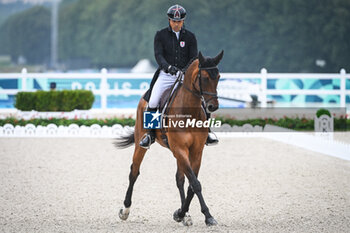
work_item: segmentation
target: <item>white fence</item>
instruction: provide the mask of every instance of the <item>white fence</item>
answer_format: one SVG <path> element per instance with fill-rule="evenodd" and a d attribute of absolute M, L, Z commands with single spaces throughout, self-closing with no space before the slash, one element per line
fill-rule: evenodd
<path fill-rule="evenodd" d="M 305 149 L 332 156 L 346 160 L 350 160 L 350 144 L 345 143 L 333 140 L 333 133 L 323 133 L 314 135 L 307 133 L 303 133 L 281 128 L 276 126 L 266 125 L 264 128 L 260 127 L 254 127 L 249 124 L 247 124 L 242 127 L 234 126 L 232 127 L 228 125 L 222 127 L 224 132 L 217 132 L 219 138 L 227 137 L 230 138 L 250 138 L 261 137 L 270 139 L 300 147 Z M 79 126 L 75 124 L 72 124 L 68 126 L 58 126 L 54 124 L 50 124 L 47 126 L 36 126 L 32 124 L 28 124 L 25 126 L 14 126 L 10 124 L 5 124 L 4 126 L 0 126 L 0 138 L 51 138 L 117 138 L 121 136 L 129 134 L 133 129 L 133 127 L 126 126 L 124 127 L 118 124 L 111 126 L 101 126 L 96 124 L 89 126 Z"/>
<path fill-rule="evenodd" d="M 84 126 L 86 125 L 79 126 L 76 124 L 71 124 L 68 126 L 58 126 L 54 124 L 50 124 L 46 126 L 36 126 L 32 124 L 28 124 L 24 126 L 20 126 L 18 125 L 14 126 L 11 124 L 5 124 L 4 126 L 0 126 L 0 138 L 3 137 L 60 137 L 64 138 L 69 137 L 77 137 L 84 138 L 88 137 L 99 138 L 97 137 L 106 138 L 114 138 L 122 136 L 127 134 L 133 131 L 133 127 L 125 126 L 124 128 L 121 124 L 116 124 L 112 126 L 101 126 L 97 124 L 94 124 L 90 126 Z"/>
<path fill-rule="evenodd" d="M 251 86 L 248 88 L 242 88 L 242 86 L 236 85 L 236 88 L 232 88 L 232 85 L 220 85 L 219 82 L 218 91 L 219 96 L 229 98 L 246 99 L 242 97 L 252 94 L 257 95 L 262 107 L 267 107 L 267 95 L 336 95 L 340 96 L 340 107 L 346 107 L 346 95 L 350 95 L 350 90 L 346 90 L 346 80 L 350 78 L 350 74 L 346 74 L 346 71 L 343 69 L 338 73 L 268 73 L 266 69 L 262 68 L 260 73 L 221 73 L 221 77 L 226 80 L 249 79 L 255 79 L 260 80 L 259 84 Z M 127 88 L 123 89 L 113 89 L 108 86 L 107 80 L 114 79 L 151 79 L 154 74 L 148 73 L 108 73 L 107 69 L 102 69 L 100 73 L 28 73 L 26 69 L 24 68 L 21 73 L 0 73 L 0 79 L 21 79 L 21 89 L 0 89 L 0 94 L 13 95 L 20 91 L 34 91 L 36 90 L 27 88 L 27 79 L 34 79 L 100 79 L 100 89 L 92 89 L 93 93 L 101 96 L 101 109 L 104 110 L 107 108 L 107 96 L 112 95 L 142 95 L 147 87 L 136 89 L 131 89 Z M 267 79 L 318 79 L 331 80 L 336 79 L 340 80 L 340 88 L 335 90 L 315 89 L 295 89 L 291 90 L 279 89 L 267 89 Z"/>

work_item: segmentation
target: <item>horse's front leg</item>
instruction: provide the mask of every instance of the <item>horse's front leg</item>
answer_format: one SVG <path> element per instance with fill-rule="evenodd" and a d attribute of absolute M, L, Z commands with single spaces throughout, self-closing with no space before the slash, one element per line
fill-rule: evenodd
<path fill-rule="evenodd" d="M 139 171 L 141 163 L 146 152 L 146 149 L 142 148 L 137 145 L 135 145 L 135 149 L 133 157 L 133 162 L 130 169 L 129 180 L 129 185 L 126 194 L 124 202 L 124 208 L 120 209 L 119 215 L 120 219 L 125 220 L 128 218 L 130 212 L 130 208 L 132 201 L 131 202 L 132 197 L 133 189 L 135 183 L 140 173 Z"/>
<path fill-rule="evenodd" d="M 199 200 L 201 207 L 201 211 L 205 216 L 205 223 L 210 226 L 213 225 L 217 225 L 217 224 L 216 220 L 212 217 L 202 195 L 202 190 L 201 185 L 197 177 L 199 170 L 201 159 L 201 157 L 198 157 L 197 162 L 195 161 L 194 160 L 192 165 L 194 168 L 193 170 L 191 166 L 187 154 L 182 152 L 183 153 L 179 152 L 176 156 L 177 159 L 180 164 L 181 168 L 188 179 L 190 184 L 190 186 L 188 190 L 187 196 L 184 203 L 181 208 L 178 212 L 178 216 L 183 218 L 188 211 L 189 207 L 189 206 L 194 195 L 195 194 L 196 194 Z M 196 173 L 194 171 L 195 169 Z"/>
<path fill-rule="evenodd" d="M 173 215 L 174 220 L 178 222 L 180 222 L 182 221 L 185 226 L 189 226 L 193 224 L 192 221 L 191 216 L 185 212 L 185 214 L 181 216 L 179 214 L 185 203 L 185 194 L 184 187 L 185 177 L 184 172 L 179 169 L 179 165 L 176 174 L 176 183 L 179 190 L 181 202 L 181 208 L 175 211 Z"/>
<path fill-rule="evenodd" d="M 193 189 L 189 186 L 187 194 L 187 196 L 185 196 L 184 185 L 185 179 L 185 175 L 183 171 L 181 169 L 181 163 L 178 161 L 177 165 L 178 167 L 176 174 L 176 183 L 179 190 L 181 201 L 181 208 L 175 211 L 173 215 L 174 220 L 178 222 L 179 222 L 183 221 L 186 214 L 188 212 L 190 203 L 194 195 Z"/>
<path fill-rule="evenodd" d="M 185 173 L 189 180 L 190 186 L 189 188 L 188 197 L 186 198 L 185 205 L 189 205 L 193 196 L 193 191 L 195 195 L 196 194 L 199 200 L 201 208 L 201 212 L 205 215 L 205 222 L 208 226 L 217 225 L 216 221 L 212 216 L 209 211 L 209 209 L 206 204 L 203 197 L 202 192 L 201 184 L 197 178 L 197 177 L 191 168 Z M 187 206 L 185 206 L 184 209 L 185 211 Z M 192 189 L 192 191 L 189 190 Z M 188 207 L 187 210 L 188 212 Z"/>
<path fill-rule="evenodd" d="M 194 192 L 190 184 L 188 187 L 186 198 L 182 201 L 181 209 L 175 211 L 174 216 L 174 218 L 176 213 L 179 217 L 179 219 L 183 219 L 186 214 L 189 210 L 189 207 L 194 196 Z M 198 177 L 201 161 L 201 155 L 202 155 L 201 151 L 197 152 L 197 153 L 192 150 L 192 151 L 189 152 L 191 153 L 198 156 L 192 156 L 190 161 L 191 167 L 194 172 L 196 177 Z M 178 167 L 180 167 L 181 166 L 179 162 L 178 163 Z"/>
<path fill-rule="evenodd" d="M 181 202 L 181 206 L 183 206 L 185 201 L 185 196 L 184 187 L 185 177 L 183 172 L 179 170 L 179 169 L 178 167 L 176 174 L 176 183 L 179 190 Z"/>

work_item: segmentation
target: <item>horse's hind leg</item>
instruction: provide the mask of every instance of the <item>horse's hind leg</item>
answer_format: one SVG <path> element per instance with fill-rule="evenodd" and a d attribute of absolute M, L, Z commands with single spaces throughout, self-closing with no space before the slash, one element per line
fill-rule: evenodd
<path fill-rule="evenodd" d="M 120 210 L 119 215 L 120 219 L 125 220 L 128 218 L 130 212 L 130 208 L 132 201 L 131 202 L 132 197 L 133 189 L 135 183 L 140 173 L 139 171 L 141 163 L 146 152 L 146 149 L 142 148 L 137 145 L 136 144 L 133 157 L 133 161 L 130 169 L 129 180 L 129 185 L 126 194 L 124 202 L 124 206 L 125 207 Z"/>

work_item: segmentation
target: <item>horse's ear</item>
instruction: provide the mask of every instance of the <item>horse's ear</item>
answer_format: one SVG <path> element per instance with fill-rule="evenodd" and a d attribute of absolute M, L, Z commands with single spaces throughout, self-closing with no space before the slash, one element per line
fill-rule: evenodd
<path fill-rule="evenodd" d="M 199 51 L 198 57 L 199 59 L 199 63 L 202 64 L 204 63 L 205 59 L 201 52 Z"/>
<path fill-rule="evenodd" d="M 217 65 L 218 65 L 222 58 L 223 58 L 224 50 L 223 50 L 213 59 L 216 66 Z"/>

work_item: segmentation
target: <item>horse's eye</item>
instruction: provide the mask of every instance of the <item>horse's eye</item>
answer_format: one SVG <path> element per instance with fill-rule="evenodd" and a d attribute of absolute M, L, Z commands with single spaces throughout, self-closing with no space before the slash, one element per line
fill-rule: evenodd
<path fill-rule="evenodd" d="M 203 84 L 207 84 L 209 80 L 209 78 L 205 76 L 204 78 L 203 76 L 202 82 L 203 80 Z"/>

